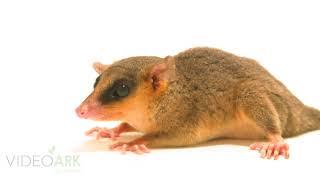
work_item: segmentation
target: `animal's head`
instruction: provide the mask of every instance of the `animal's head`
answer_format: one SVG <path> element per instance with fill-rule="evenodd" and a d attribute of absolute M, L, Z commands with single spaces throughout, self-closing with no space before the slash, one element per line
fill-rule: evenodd
<path fill-rule="evenodd" d="M 174 59 L 171 57 L 162 58 L 154 57 L 134 57 L 126 59 L 114 63 L 110 65 L 104 65 L 100 63 L 94 63 L 93 67 L 99 75 L 94 82 L 94 90 L 81 104 L 76 110 L 77 115 L 81 118 L 97 120 L 123 120 L 131 118 L 138 118 L 146 115 L 147 111 L 146 110 L 148 104 L 152 98 L 160 95 L 167 87 L 168 82 L 174 75 L 175 70 Z"/>

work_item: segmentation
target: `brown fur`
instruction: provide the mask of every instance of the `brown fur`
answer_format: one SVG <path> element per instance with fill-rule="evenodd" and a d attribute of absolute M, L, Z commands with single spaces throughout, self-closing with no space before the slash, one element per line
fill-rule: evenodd
<path fill-rule="evenodd" d="M 134 78 L 138 86 L 129 96 L 120 101 L 105 105 L 106 113 L 110 113 L 112 109 L 123 112 L 121 119 L 129 124 L 137 130 L 146 133 L 139 141 L 144 141 L 147 145 L 156 147 L 171 146 L 184 146 L 203 142 L 215 138 L 223 137 L 253 139 L 267 138 L 274 133 L 286 137 L 292 136 L 320 128 L 320 112 L 303 104 L 280 82 L 254 60 L 237 56 L 214 48 L 193 48 L 172 57 L 163 58 L 155 57 L 133 57 L 116 62 L 103 72 L 101 81 L 95 89 L 94 94 L 99 95 L 112 79 L 124 76 Z M 153 86 L 154 81 L 158 81 L 157 85 Z"/>

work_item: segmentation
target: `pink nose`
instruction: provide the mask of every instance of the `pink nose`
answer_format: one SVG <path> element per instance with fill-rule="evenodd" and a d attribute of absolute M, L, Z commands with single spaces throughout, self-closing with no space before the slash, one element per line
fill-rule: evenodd
<path fill-rule="evenodd" d="M 85 104 L 84 106 L 80 106 L 75 110 L 77 115 L 79 116 L 77 117 L 84 118 L 88 118 L 88 108 Z"/>

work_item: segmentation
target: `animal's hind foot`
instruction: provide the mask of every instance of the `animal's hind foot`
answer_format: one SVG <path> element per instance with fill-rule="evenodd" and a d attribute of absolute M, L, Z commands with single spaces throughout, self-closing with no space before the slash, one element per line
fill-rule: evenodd
<path fill-rule="evenodd" d="M 287 159 L 289 158 L 289 145 L 282 140 L 278 141 L 264 142 L 259 142 L 251 144 L 250 147 L 251 150 L 258 150 L 260 154 L 261 158 L 273 159 L 277 160 L 281 156 L 282 156 Z"/>

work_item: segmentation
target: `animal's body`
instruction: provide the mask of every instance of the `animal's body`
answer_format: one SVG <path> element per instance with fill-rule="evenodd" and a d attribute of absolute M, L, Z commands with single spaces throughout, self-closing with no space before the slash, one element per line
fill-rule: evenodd
<path fill-rule="evenodd" d="M 164 58 L 147 56 L 132 57 L 118 61 L 110 65 L 104 65 L 97 63 L 93 66 L 100 75 L 97 79 L 93 93 L 87 98 L 77 110 L 79 117 L 101 120 L 108 120 L 119 119 L 125 122 L 118 127 L 110 130 L 97 128 L 90 130 L 88 134 L 98 131 L 98 137 L 117 137 L 121 132 L 138 131 L 145 133 L 142 137 L 129 143 L 116 143 L 112 148 L 142 152 L 147 151 L 147 147 L 157 147 L 184 146 L 196 144 L 216 138 L 266 139 L 268 143 L 254 143 L 251 148 L 260 150 L 262 157 L 277 158 L 281 155 L 289 158 L 288 146 L 281 137 L 289 137 L 320 128 L 320 112 L 313 108 L 306 106 L 289 91 L 285 86 L 254 60 L 237 56 L 221 50 L 210 48 L 193 48 L 175 55 Z"/>

